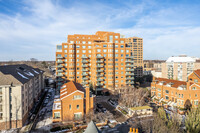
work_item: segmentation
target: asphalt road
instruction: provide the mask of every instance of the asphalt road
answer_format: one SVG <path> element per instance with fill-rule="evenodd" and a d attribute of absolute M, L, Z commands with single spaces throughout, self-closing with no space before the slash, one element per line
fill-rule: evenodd
<path fill-rule="evenodd" d="M 116 108 L 112 106 L 108 103 L 104 101 L 105 102 L 100 102 L 103 106 L 104 107 L 113 114 L 114 118 L 119 122 L 125 122 L 127 119 L 125 116 L 115 109 Z"/>

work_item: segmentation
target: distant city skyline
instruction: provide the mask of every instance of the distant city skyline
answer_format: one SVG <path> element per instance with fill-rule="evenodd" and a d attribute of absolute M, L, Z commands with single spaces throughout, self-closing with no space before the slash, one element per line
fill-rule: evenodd
<path fill-rule="evenodd" d="M 67 42 L 67 34 L 93 34 L 97 31 L 110 31 L 123 34 L 127 37 L 137 36 L 143 38 L 144 46 L 144 60 L 149 59 L 160 59 L 167 60 L 168 57 L 183 54 L 190 56 L 200 57 L 199 49 L 200 35 L 200 25 L 199 21 L 200 17 L 200 1 L 196 0 L 169 0 L 165 1 L 159 0 L 129 0 L 125 1 L 121 0 L 113 0 L 107 1 L 101 0 L 97 1 L 91 0 L 86 1 L 76 0 L 43 0 L 39 1 L 35 0 L 21 0 L 17 1 L 13 0 L 0 0 L 0 61 L 19 60 L 28 60 L 31 58 L 35 58 L 39 60 L 55 60 L 55 52 L 56 44 L 60 44 L 63 42 Z"/>

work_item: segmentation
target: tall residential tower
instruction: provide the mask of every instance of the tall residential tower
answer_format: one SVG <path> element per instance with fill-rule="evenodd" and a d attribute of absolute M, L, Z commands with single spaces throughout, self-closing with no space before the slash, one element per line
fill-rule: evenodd
<path fill-rule="evenodd" d="M 138 37 L 129 37 L 131 38 L 126 38 L 126 40 L 127 46 L 131 48 L 131 52 L 133 53 L 134 59 L 134 71 L 135 77 L 142 77 L 143 75 L 143 39 Z"/>
<path fill-rule="evenodd" d="M 125 38 L 118 33 L 98 31 L 95 35 L 81 35 L 77 34 L 73 35 L 68 35 L 68 39 L 67 43 L 62 43 L 61 45 L 57 45 L 56 58 L 56 64 L 57 88 L 59 88 L 67 81 L 73 81 L 83 84 L 81 85 L 89 86 L 89 84 L 92 84 L 96 91 L 100 91 L 104 88 L 111 89 L 115 88 L 119 88 L 123 86 L 130 85 L 132 86 L 134 83 L 134 58 L 131 52 L 131 48 L 125 42 Z"/>

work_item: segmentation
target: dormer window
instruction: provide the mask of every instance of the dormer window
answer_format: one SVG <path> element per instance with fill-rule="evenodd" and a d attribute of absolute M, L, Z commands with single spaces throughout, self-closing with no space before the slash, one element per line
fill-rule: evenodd
<path fill-rule="evenodd" d="M 196 87 L 192 87 L 192 90 L 196 90 Z"/>

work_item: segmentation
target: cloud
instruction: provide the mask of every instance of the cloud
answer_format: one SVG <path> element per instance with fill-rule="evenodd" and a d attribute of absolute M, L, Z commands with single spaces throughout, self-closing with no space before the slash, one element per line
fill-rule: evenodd
<path fill-rule="evenodd" d="M 55 56 L 55 45 L 67 41 L 67 34 L 94 34 L 96 31 L 101 30 L 113 31 L 121 33 L 127 36 L 138 36 L 144 38 L 144 59 L 156 59 L 160 58 L 165 59 L 169 56 L 178 54 L 182 52 L 190 55 L 199 56 L 198 53 L 190 53 L 195 45 L 196 48 L 199 41 L 199 27 L 194 19 L 192 19 L 196 10 L 192 11 L 193 15 L 191 15 L 185 11 L 184 7 L 170 7 L 160 8 L 158 3 L 154 1 L 145 2 L 143 1 L 139 3 L 134 1 L 116 2 L 115 5 L 106 3 L 90 1 L 90 4 L 82 2 L 68 2 L 60 0 L 55 1 L 51 0 L 41 0 L 40 2 L 33 0 L 25 0 L 20 3 L 20 11 L 13 10 L 14 14 L 10 15 L 0 11 L 0 43 L 1 47 L 0 54 L 0 60 L 8 60 L 12 59 L 17 60 L 26 60 L 32 57 L 37 58 L 40 60 L 54 60 Z M 190 48 L 188 44 L 192 45 Z"/>

